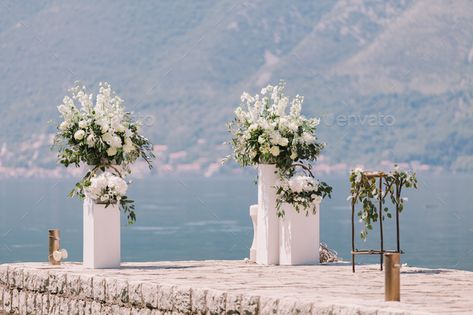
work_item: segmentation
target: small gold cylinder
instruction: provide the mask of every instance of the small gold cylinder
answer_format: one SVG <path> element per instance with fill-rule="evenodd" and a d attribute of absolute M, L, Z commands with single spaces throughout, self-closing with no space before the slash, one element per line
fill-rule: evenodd
<path fill-rule="evenodd" d="M 49 230 L 49 251 L 48 260 L 50 264 L 55 265 L 60 265 L 60 261 L 56 261 L 53 256 L 54 252 L 60 249 L 60 231 L 57 229 L 53 229 Z"/>
<path fill-rule="evenodd" d="M 400 253 L 384 253 L 385 261 L 385 301 L 400 301 L 400 267 L 401 269 L 400 260 Z"/>

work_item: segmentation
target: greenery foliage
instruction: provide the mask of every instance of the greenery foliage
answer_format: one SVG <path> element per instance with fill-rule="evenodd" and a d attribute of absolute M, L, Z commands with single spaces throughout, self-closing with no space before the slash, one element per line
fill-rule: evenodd
<path fill-rule="evenodd" d="M 408 199 L 402 198 L 402 188 L 417 188 L 417 181 L 416 174 L 411 171 L 403 171 L 398 169 L 397 164 L 394 170 L 388 173 L 379 173 L 375 176 L 370 172 L 364 172 L 361 168 L 357 168 L 351 171 L 349 178 L 351 186 L 351 195 L 347 198 L 350 200 L 353 208 L 358 202 L 362 204 L 362 209 L 357 212 L 357 216 L 364 225 L 364 227 L 359 236 L 365 241 L 369 231 L 373 229 L 373 223 L 385 219 L 385 217 L 391 218 L 392 216 L 385 202 L 387 195 L 399 213 L 404 209 L 404 202 Z M 380 199 L 383 206 L 380 219 L 378 206 L 375 202 L 379 203 Z M 383 185 L 380 190 L 377 180 L 380 175 L 383 180 Z"/>

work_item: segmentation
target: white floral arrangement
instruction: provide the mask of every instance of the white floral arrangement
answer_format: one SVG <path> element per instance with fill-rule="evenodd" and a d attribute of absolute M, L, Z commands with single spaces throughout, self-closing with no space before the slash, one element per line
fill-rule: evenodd
<path fill-rule="evenodd" d="M 241 104 L 235 111 L 236 118 L 229 125 L 229 129 L 232 136 L 232 144 L 234 151 L 234 159 L 242 166 L 262 164 L 275 164 L 281 169 L 285 170 L 290 168 L 293 162 L 300 160 L 315 160 L 325 145 L 317 141 L 315 134 L 316 129 L 319 124 L 319 119 L 308 119 L 301 115 L 301 108 L 304 100 L 303 96 L 298 95 L 290 101 L 284 94 L 285 84 L 282 80 L 277 86 L 269 85 L 262 89 L 260 94 L 252 96 L 245 92 L 241 95 Z"/>
<path fill-rule="evenodd" d="M 277 192 L 277 213 L 279 217 L 283 217 L 285 215 L 284 208 L 280 205 L 287 203 L 292 205 L 298 213 L 303 212 L 307 215 L 311 214 L 316 214 L 317 207 L 325 196 L 330 195 L 331 190 L 326 183 L 320 182 L 311 176 L 303 175 L 296 175 L 288 179 L 281 181 L 280 185 L 276 186 Z"/>
<path fill-rule="evenodd" d="M 62 104 L 57 107 L 63 120 L 59 125 L 54 143 L 59 152 L 58 156 L 59 162 L 67 167 L 72 164 L 79 166 L 81 162 L 91 165 L 129 165 L 141 157 L 151 166 L 151 159 L 153 158 L 152 145 L 148 139 L 139 134 L 139 123 L 132 120 L 131 113 L 125 111 L 123 101 L 112 89 L 109 83 L 100 83 L 100 87 L 94 103 L 93 94 L 88 94 L 85 87 L 79 84 L 69 90 L 72 97 L 65 96 Z M 80 107 L 76 106 L 76 102 L 80 103 Z"/>
<path fill-rule="evenodd" d="M 90 185 L 85 187 L 85 194 L 95 201 L 99 203 L 107 203 L 109 204 L 119 202 L 126 194 L 128 186 L 125 180 L 120 177 L 113 174 L 109 172 L 105 172 L 98 175 L 93 176 L 90 180 Z"/>
<path fill-rule="evenodd" d="M 284 80 L 277 85 L 269 85 L 262 89 L 260 93 L 253 96 L 246 92 L 241 95 L 241 104 L 235 111 L 235 118 L 229 125 L 229 131 L 232 137 L 233 157 L 241 166 L 249 166 L 261 164 L 276 164 L 282 185 L 276 187 L 278 191 L 277 210 L 280 217 L 285 216 L 282 207 L 282 203 L 291 203 L 297 211 L 314 212 L 314 202 L 320 197 L 329 196 L 332 188 L 325 183 L 321 183 L 314 189 L 316 181 L 313 181 L 314 186 L 309 189 L 309 184 L 306 185 L 306 191 L 295 191 L 291 189 L 291 183 L 301 182 L 301 178 L 292 178 L 296 173 L 296 166 L 302 166 L 308 173 L 307 177 L 314 177 L 310 170 L 310 166 L 303 163 L 315 161 L 326 144 L 319 141 L 316 136 L 316 130 L 321 120 L 314 118 L 306 118 L 301 113 L 304 97 L 299 95 L 291 100 L 284 94 L 285 86 Z"/>
<path fill-rule="evenodd" d="M 119 178 L 123 181 L 121 172 L 131 173 L 129 166 L 141 157 L 152 167 L 151 161 L 154 157 L 152 144 L 149 140 L 140 134 L 140 124 L 132 119 L 131 113 L 125 111 L 124 102 L 112 89 L 111 85 L 105 82 L 99 84 L 99 91 L 95 98 L 93 94 L 87 92 L 86 87 L 78 83 L 73 88 L 69 89 L 71 96 L 65 96 L 61 105 L 57 107 L 63 121 L 58 125 L 53 147 L 58 151 L 58 161 L 66 167 L 74 164 L 77 168 L 82 164 L 88 164 L 91 168 L 81 181 L 77 183 L 69 195 L 84 198 L 94 178 L 103 178 L 99 176 L 95 177 L 98 171 L 105 172 L 109 169 L 116 169 L 116 165 L 120 166 Z M 136 219 L 133 202 L 118 191 L 110 191 L 111 194 L 100 195 L 101 198 L 112 197 L 119 202 L 122 209 L 127 215 L 129 223 L 133 223 Z M 118 178 L 112 180 L 119 182 Z"/>

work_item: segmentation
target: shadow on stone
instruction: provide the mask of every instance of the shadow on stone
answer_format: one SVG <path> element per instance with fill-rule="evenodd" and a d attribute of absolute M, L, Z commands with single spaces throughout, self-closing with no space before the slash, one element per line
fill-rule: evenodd
<path fill-rule="evenodd" d="M 190 265 L 188 266 L 123 266 L 118 269 L 119 270 L 172 270 L 187 269 L 200 268 L 205 266 L 197 265 Z"/>
<path fill-rule="evenodd" d="M 430 270 L 419 270 L 405 271 L 401 271 L 401 274 L 424 274 L 428 275 L 446 273 L 451 272 L 450 270 L 434 269 Z"/>

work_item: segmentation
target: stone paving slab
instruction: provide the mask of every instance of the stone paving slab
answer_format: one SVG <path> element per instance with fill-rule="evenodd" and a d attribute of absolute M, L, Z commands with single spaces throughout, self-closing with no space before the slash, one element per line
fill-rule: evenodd
<path fill-rule="evenodd" d="M 403 267 L 401 277 L 401 302 L 384 302 L 384 274 L 374 265 L 358 266 L 355 275 L 351 271 L 351 266 L 347 264 L 333 264 L 309 266 L 261 266 L 241 261 L 178 261 L 170 262 L 123 263 L 121 269 L 87 270 L 77 263 L 67 263 L 61 266 L 52 266 L 42 263 L 28 263 L 0 265 L 0 302 L 4 311 L 25 314 L 231 314 L 432 314 L 473 314 L 473 272 L 443 269 L 430 269 Z"/>

